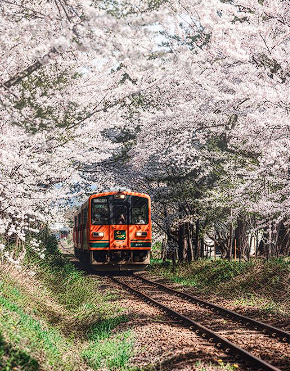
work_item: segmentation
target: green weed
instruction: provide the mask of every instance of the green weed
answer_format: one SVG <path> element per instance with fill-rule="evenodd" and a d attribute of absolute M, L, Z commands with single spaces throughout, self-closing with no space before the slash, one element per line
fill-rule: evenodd
<path fill-rule="evenodd" d="M 103 368 L 105 367 L 110 370 L 128 370 L 129 368 L 127 365 L 130 358 L 132 354 L 133 345 L 132 336 L 130 332 L 125 332 L 121 334 L 101 340 L 101 338 L 90 343 L 87 348 L 82 351 L 82 356 L 86 361 L 88 365 L 95 369 Z"/>
<path fill-rule="evenodd" d="M 92 327 L 88 332 L 88 337 L 89 339 L 94 341 L 107 339 L 111 334 L 113 329 L 121 323 L 127 322 L 128 320 L 127 316 L 123 315 L 115 317 L 114 317 L 103 320 L 93 326 Z"/>
<path fill-rule="evenodd" d="M 82 356 L 88 364 L 95 369 L 105 367 L 110 370 L 129 370 L 127 364 L 131 356 L 133 347 L 132 334 L 129 332 L 125 332 L 116 335 L 112 335 L 112 330 L 121 323 L 126 322 L 128 317 L 121 315 L 121 316 L 110 318 L 100 322 L 93 326 L 88 333 L 88 337 L 90 342 L 87 348 L 82 351 Z"/>

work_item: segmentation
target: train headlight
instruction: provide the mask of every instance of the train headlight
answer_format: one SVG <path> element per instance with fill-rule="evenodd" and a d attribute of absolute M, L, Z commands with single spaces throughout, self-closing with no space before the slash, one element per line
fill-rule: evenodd
<path fill-rule="evenodd" d="M 93 232 L 93 237 L 104 237 L 104 232 Z"/>
<path fill-rule="evenodd" d="M 115 200 L 116 199 L 121 199 L 123 200 L 127 197 L 125 196 L 127 195 L 118 193 L 114 195 Z"/>
<path fill-rule="evenodd" d="M 138 231 L 137 233 L 136 231 L 136 237 L 146 237 L 147 236 L 147 232 L 145 231 L 146 232 L 142 231 Z"/>

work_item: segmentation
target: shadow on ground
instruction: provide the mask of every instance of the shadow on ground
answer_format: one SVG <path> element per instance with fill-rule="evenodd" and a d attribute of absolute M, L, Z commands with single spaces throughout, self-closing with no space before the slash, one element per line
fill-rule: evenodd
<path fill-rule="evenodd" d="M 35 371 L 39 370 L 39 365 L 38 361 L 33 358 L 25 352 L 18 349 L 14 347 L 10 344 L 6 343 L 1 333 L 0 334 L 0 370 L 10 371 L 14 370 L 29 371 Z"/>

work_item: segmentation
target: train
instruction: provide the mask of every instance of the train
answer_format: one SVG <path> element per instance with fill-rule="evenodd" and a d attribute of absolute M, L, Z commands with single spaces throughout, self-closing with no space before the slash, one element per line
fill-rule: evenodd
<path fill-rule="evenodd" d="M 152 243 L 151 202 L 150 196 L 144 193 L 133 192 L 129 190 L 106 190 L 99 193 L 92 194 L 87 201 L 83 203 L 79 209 L 74 215 L 73 239 L 75 256 L 81 261 L 92 267 L 95 271 L 104 272 L 125 271 L 132 272 L 144 269 L 150 262 L 150 254 Z"/>

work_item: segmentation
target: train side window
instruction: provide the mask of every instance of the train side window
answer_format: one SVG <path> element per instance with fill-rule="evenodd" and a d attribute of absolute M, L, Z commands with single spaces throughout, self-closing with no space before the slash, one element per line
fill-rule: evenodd
<path fill-rule="evenodd" d="M 84 211 L 84 227 L 86 228 L 88 217 L 88 211 L 87 207 Z"/>
<path fill-rule="evenodd" d="M 97 198 L 96 199 L 92 199 L 91 208 L 91 223 L 95 225 L 108 225 L 109 223 L 109 209 L 108 205 L 107 200 L 101 199 L 101 200 Z"/>
<path fill-rule="evenodd" d="M 132 224 L 148 224 L 148 199 L 143 197 L 133 196 L 132 197 L 131 208 L 132 220 Z"/>
<path fill-rule="evenodd" d="M 77 227 L 77 217 L 75 217 L 74 220 L 74 227 Z"/>
<path fill-rule="evenodd" d="M 78 216 L 78 226 L 80 229 L 81 221 L 81 213 L 79 213 Z"/>
<path fill-rule="evenodd" d="M 84 227 L 84 210 L 82 210 L 81 213 L 81 228 L 83 231 Z"/>

